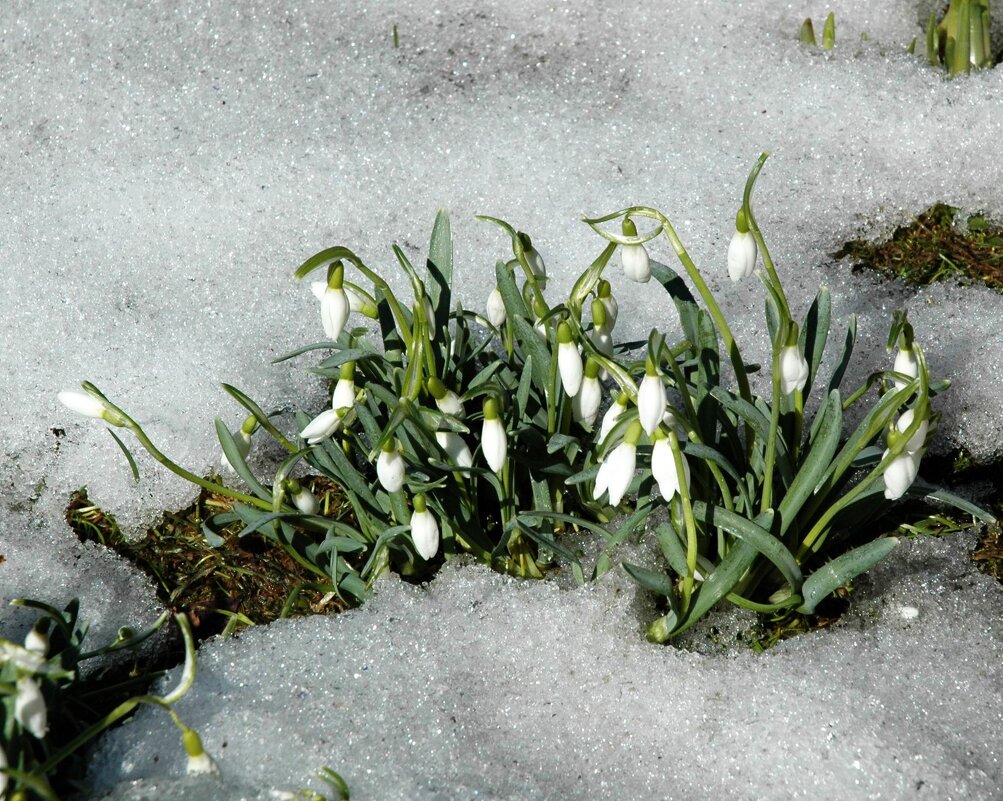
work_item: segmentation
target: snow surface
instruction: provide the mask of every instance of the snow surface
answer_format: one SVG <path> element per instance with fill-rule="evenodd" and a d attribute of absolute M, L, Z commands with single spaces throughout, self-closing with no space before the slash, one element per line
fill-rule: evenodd
<path fill-rule="evenodd" d="M 934 373 L 952 380 L 934 450 L 962 447 L 983 460 L 1003 451 L 1001 297 L 989 290 L 942 285 L 919 291 L 859 273 L 829 255 L 851 237 L 884 236 L 938 200 L 1003 221 L 1003 70 L 949 82 L 904 51 L 934 3 L 927 0 L 816 2 L 452 2 L 144 3 L 6 3 L 0 10 L 2 184 L 0 360 L 0 600 L 31 595 L 59 605 L 76 595 L 100 632 L 154 620 L 158 612 L 149 582 L 96 547 L 79 544 L 62 521 L 69 494 L 80 487 L 133 531 L 191 500 L 193 489 L 141 454 L 139 485 L 101 425 L 77 418 L 56 403 L 56 393 L 89 378 L 141 422 L 164 451 L 198 473 L 218 464 L 213 417 L 238 424 L 241 411 L 217 385 L 239 385 L 266 407 L 323 401 L 324 388 L 303 370 L 309 359 L 272 366 L 271 358 L 319 337 L 316 302 L 290 275 L 301 261 L 324 246 L 345 244 L 389 270 L 392 241 L 419 257 L 438 207 L 451 209 L 461 297 L 479 308 L 507 242 L 473 214 L 499 215 L 531 233 L 553 276 L 551 297 L 559 297 L 604 245 L 577 218 L 646 202 L 665 211 L 720 298 L 750 360 L 765 351 L 762 287 L 726 279 L 725 254 L 746 174 L 762 150 L 772 153 L 755 193 L 757 215 L 796 312 L 803 313 L 820 284 L 833 290 L 835 321 L 857 312 L 861 336 L 851 378 L 888 365 L 883 346 L 892 309 L 905 305 Z M 887 597 L 869 601 L 876 618 L 786 646 L 768 656 L 698 657 L 643 644 L 630 603 L 601 588 L 574 594 L 548 585 L 516 585 L 473 568 L 448 571 L 428 592 L 389 585 L 372 606 L 348 616 L 280 624 L 203 649 L 203 679 L 185 708 L 229 777 L 252 788 L 299 785 L 322 763 L 345 773 L 358 798 L 753 797 L 795 797 L 810 790 L 848 798 L 991 798 L 1000 785 L 999 648 L 1001 598 L 944 543 L 917 543 L 882 567 L 918 619 L 887 614 Z M 175 734 L 145 717 L 110 740 L 94 774 L 102 785 L 139 774 L 162 784 L 181 765 Z M 634 338 L 675 321 L 662 292 L 620 280 L 621 337 Z M 837 13 L 837 48 L 829 54 L 802 49 L 795 37 L 805 15 L 821 21 L 831 7 Z M 0 633 L 18 637 L 29 618 L 4 607 Z M 471 615 L 474 599 L 514 615 Z M 380 677 L 363 689 L 361 655 Z M 653 256 L 674 264 L 666 244 L 655 243 Z"/>

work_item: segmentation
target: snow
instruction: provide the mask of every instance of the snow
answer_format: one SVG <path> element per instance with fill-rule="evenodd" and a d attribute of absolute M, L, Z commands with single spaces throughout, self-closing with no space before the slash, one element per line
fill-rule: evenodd
<path fill-rule="evenodd" d="M 473 219 L 480 212 L 502 217 L 534 235 L 559 297 L 604 244 L 577 219 L 644 202 L 664 210 L 720 299 L 750 361 L 766 348 L 760 285 L 727 280 L 724 257 L 746 175 L 761 151 L 770 151 L 753 203 L 796 314 L 803 314 L 819 284 L 832 289 L 834 321 L 856 312 L 861 336 L 850 380 L 890 363 L 883 346 L 892 309 L 906 305 L 934 375 L 951 378 L 934 451 L 963 448 L 980 460 L 1000 457 L 1003 410 L 999 294 L 946 284 L 920 290 L 853 271 L 830 256 L 849 238 L 886 236 L 937 200 L 1003 221 L 1003 72 L 995 70 L 949 82 L 904 51 L 934 4 L 926 0 L 836 3 L 837 48 L 829 54 L 801 48 L 796 34 L 805 15 L 820 22 L 831 7 L 812 2 L 618 4 L 553 2 L 258 3 L 10 3 L 0 10 L 2 184 L 0 370 L 0 601 L 27 594 L 58 605 L 77 595 L 100 633 L 152 621 L 159 613 L 148 581 L 97 547 L 78 544 L 62 519 L 70 493 L 86 484 L 91 499 L 135 531 L 191 500 L 193 489 L 139 452 L 140 484 L 101 425 L 59 407 L 55 394 L 89 378 L 140 422 L 164 451 L 198 473 L 219 463 L 212 418 L 238 426 L 242 412 L 218 387 L 235 383 L 268 408 L 294 398 L 321 408 L 326 389 L 303 370 L 309 359 L 271 366 L 271 359 L 318 337 L 319 314 L 308 286 L 291 280 L 296 265 L 326 245 L 345 244 L 388 271 L 395 240 L 413 257 L 423 250 L 437 207 L 451 209 L 461 297 L 478 309 L 486 299 L 489 271 L 508 246 L 497 230 Z M 450 569 L 426 591 L 388 583 L 372 604 L 353 614 L 279 624 L 203 648 L 200 681 L 182 708 L 241 795 L 300 785 L 323 763 L 345 774 L 357 798 L 793 797 L 991 798 L 1000 784 L 1000 592 L 961 558 L 965 544 L 922 541 L 905 546 L 882 567 L 841 629 L 798 639 L 767 655 L 696 655 L 644 644 L 632 589 L 623 583 L 571 593 L 548 584 L 518 584 L 473 568 Z M 179 797 L 196 791 L 171 784 L 183 761 L 175 731 L 145 715 L 106 742 L 93 774 L 99 786 L 146 777 L 122 797 Z M 675 322 L 665 297 L 621 279 L 613 283 L 623 312 L 617 335 L 632 339 Z M 0 634 L 23 635 L 28 617 L 3 607 Z M 665 243 L 656 243 L 652 257 L 675 264 Z"/>

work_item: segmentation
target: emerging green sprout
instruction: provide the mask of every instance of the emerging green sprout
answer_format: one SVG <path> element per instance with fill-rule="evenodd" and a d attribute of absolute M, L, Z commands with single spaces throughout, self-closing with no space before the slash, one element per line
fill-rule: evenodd
<path fill-rule="evenodd" d="M 927 59 L 932 66 L 942 65 L 950 77 L 976 69 L 992 67 L 993 62 L 990 38 L 990 15 L 989 0 L 951 0 L 944 18 L 938 23 L 933 13 L 929 16 L 926 33 Z"/>

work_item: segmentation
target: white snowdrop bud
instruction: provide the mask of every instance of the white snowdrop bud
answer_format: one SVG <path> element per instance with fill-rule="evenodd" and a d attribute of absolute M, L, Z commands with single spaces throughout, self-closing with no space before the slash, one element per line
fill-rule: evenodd
<path fill-rule="evenodd" d="M 608 492 L 610 505 L 618 506 L 632 481 L 636 466 L 636 447 L 640 437 L 641 425 L 635 421 L 628 427 L 624 440 L 608 454 L 600 467 L 593 492 L 593 499 L 598 500 L 604 492 Z"/>
<path fill-rule="evenodd" d="M 317 444 L 330 437 L 340 428 L 344 415 L 337 409 L 329 408 L 314 418 L 300 433 L 300 437 L 306 440 L 309 445 Z"/>
<path fill-rule="evenodd" d="M 39 624 L 35 624 L 30 630 L 26 636 L 24 646 L 27 650 L 37 654 L 42 657 L 46 657 L 48 652 L 50 640 L 47 631 L 39 628 Z"/>
<path fill-rule="evenodd" d="M 435 434 L 436 440 L 452 462 L 456 465 L 463 468 L 468 468 L 472 466 L 473 462 L 472 454 L 469 447 L 463 438 L 459 433 L 450 431 L 437 431 Z"/>
<path fill-rule="evenodd" d="M 301 513 L 309 515 L 316 514 L 319 508 L 319 503 L 317 499 L 310 489 L 295 480 L 290 480 L 287 484 L 288 490 L 293 504 Z"/>
<path fill-rule="evenodd" d="M 736 217 L 736 229 L 729 244 L 727 256 L 728 273 L 732 281 L 737 282 L 753 274 L 758 254 L 758 249 L 754 237 L 751 233 L 743 210 L 741 208 Z"/>
<path fill-rule="evenodd" d="M 519 238 L 524 250 L 526 261 L 531 271 L 535 277 L 538 285 L 541 290 L 546 289 L 547 281 L 547 273 L 545 264 L 542 257 L 533 245 L 530 236 L 522 232 L 519 232 Z"/>
<path fill-rule="evenodd" d="M 258 425 L 256 418 L 250 414 L 243 422 L 240 428 L 233 437 L 235 446 L 242 459 L 246 459 L 251 449 L 252 443 L 252 436 Z M 230 462 L 225 453 L 223 453 L 220 458 L 220 462 L 223 469 L 231 473 L 235 472 L 233 467 Z"/>
<path fill-rule="evenodd" d="M 428 511 L 426 500 L 422 494 L 417 494 L 413 499 L 414 510 L 410 520 L 412 538 L 415 548 L 421 557 L 427 561 L 433 558 L 438 551 L 440 536 L 438 524 L 434 516 Z"/>
<path fill-rule="evenodd" d="M 605 439 L 627 407 L 629 403 L 629 394 L 625 391 L 619 394 L 614 402 L 605 413 L 601 425 L 598 440 L 599 444 Z"/>
<path fill-rule="evenodd" d="M 48 730 L 47 711 L 44 698 L 37 682 L 31 676 L 22 676 L 16 680 L 15 719 L 24 729 L 38 739 L 44 738 Z"/>
<path fill-rule="evenodd" d="M 579 391 L 572 399 L 572 411 L 575 420 L 590 429 L 593 425 L 597 416 L 602 396 L 602 389 L 598 378 L 600 370 L 598 363 L 589 357 L 584 368 L 584 376 Z"/>
<path fill-rule="evenodd" d="M 486 306 L 486 316 L 489 322 L 497 328 L 504 324 L 507 314 L 502 295 L 497 287 L 492 290 L 489 296 Z"/>
<path fill-rule="evenodd" d="M 451 390 L 447 389 L 440 379 L 433 377 L 426 381 L 426 389 L 432 395 L 438 409 L 444 414 L 448 414 L 457 417 L 463 417 L 465 409 L 462 402 L 457 394 Z"/>
<path fill-rule="evenodd" d="M 912 347 L 905 349 L 901 348 L 897 351 L 893 366 L 893 370 L 906 376 L 911 380 L 919 376 L 919 367 L 918 360 Z M 895 390 L 901 390 L 910 382 L 899 378 L 894 379 Z"/>
<path fill-rule="evenodd" d="M 89 417 L 103 420 L 112 425 L 120 427 L 125 425 L 125 421 L 115 412 L 108 407 L 106 403 L 99 398 L 87 393 L 72 391 L 61 391 L 57 396 L 58 400 L 65 406 L 76 413 Z"/>
<path fill-rule="evenodd" d="M 351 308 L 349 297 L 344 289 L 344 266 L 340 261 L 336 261 L 328 269 L 328 277 L 327 282 L 315 282 L 311 284 L 311 288 L 316 297 L 320 300 L 322 324 L 326 336 L 332 340 L 337 340 L 347 322 Z"/>
<path fill-rule="evenodd" d="M 583 366 L 582 359 L 577 346 L 574 342 L 570 325 L 562 321 L 557 327 L 558 351 L 557 357 L 559 371 L 564 389 L 569 397 L 574 397 L 578 392 L 581 386 L 583 375 Z"/>
<path fill-rule="evenodd" d="M 651 276 L 650 262 L 648 254 L 643 244 L 634 244 L 630 245 L 620 245 L 620 251 L 621 261 L 625 275 L 632 280 L 641 283 L 647 283 Z M 636 225 L 628 218 L 624 218 L 622 230 L 625 237 L 637 237 Z"/>
<path fill-rule="evenodd" d="M 684 474 L 681 483 L 670 436 L 658 431 L 652 448 L 651 465 L 652 474 L 658 484 L 660 493 L 664 499 L 669 500 L 677 493 L 679 493 L 683 481 L 688 488 L 690 479 L 689 465 L 684 454 L 680 453 Z"/>
<path fill-rule="evenodd" d="M 917 477 L 920 460 L 919 456 L 905 452 L 895 458 L 886 466 L 883 476 L 885 487 L 884 496 L 889 500 L 896 500 L 902 497 Z M 887 450 L 883 453 L 883 458 L 887 457 L 891 451 Z"/>
<path fill-rule="evenodd" d="M 355 403 L 357 389 L 354 380 L 355 366 L 355 362 L 347 362 L 340 367 L 339 379 L 332 394 L 332 409 L 348 409 L 353 407 Z"/>
<path fill-rule="evenodd" d="M 909 440 L 905 447 L 906 451 L 911 454 L 915 454 L 921 451 L 925 444 L 929 428 L 929 421 L 925 418 L 919 425 L 919 427 Z M 899 432 L 904 434 L 909 427 L 913 424 L 915 413 L 913 409 L 908 409 L 899 418 L 895 426 Z"/>
<path fill-rule="evenodd" d="M 384 444 L 377 459 L 376 468 L 379 481 L 383 488 L 389 493 L 393 493 L 399 491 L 403 485 L 405 477 L 405 465 L 404 460 L 399 450 L 396 438 L 392 438 Z"/>
<path fill-rule="evenodd" d="M 803 389 L 807 381 L 809 370 L 807 362 L 801 353 L 797 345 L 788 345 L 781 349 L 779 360 L 781 388 L 781 392 L 785 395 L 791 395 L 795 390 L 799 391 Z"/>
<path fill-rule="evenodd" d="M 199 735 L 194 730 L 186 728 L 182 734 L 182 740 L 188 758 L 186 768 L 187 775 L 213 775 L 218 776 L 220 772 L 215 762 L 204 749 Z"/>
<path fill-rule="evenodd" d="M 482 428 L 481 445 L 483 455 L 490 468 L 497 473 L 503 469 L 507 456 L 507 436 L 499 414 L 497 400 L 488 397 L 483 404 L 483 411 L 484 419 Z"/>
<path fill-rule="evenodd" d="M 640 423 L 646 434 L 650 437 L 663 419 L 667 405 L 667 399 L 664 385 L 653 362 L 648 357 L 646 361 L 645 374 L 638 389 L 637 398 L 637 404 Z"/>

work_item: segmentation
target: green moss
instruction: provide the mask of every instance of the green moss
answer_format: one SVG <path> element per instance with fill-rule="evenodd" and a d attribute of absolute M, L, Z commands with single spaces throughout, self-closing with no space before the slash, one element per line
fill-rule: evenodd
<path fill-rule="evenodd" d="M 229 508 L 229 500 L 204 491 L 190 507 L 176 512 L 165 512 L 161 522 L 136 541 L 127 541 L 113 517 L 89 502 L 85 489 L 73 494 L 66 511 L 66 520 L 82 541 L 93 541 L 110 548 L 139 567 L 154 580 L 160 600 L 168 608 L 186 613 L 199 639 L 221 632 L 230 632 L 237 626 L 265 623 L 281 617 L 340 609 L 340 603 L 326 596 L 329 587 L 317 583 L 318 575 L 293 560 L 285 550 L 256 534 L 237 537 L 242 526 L 239 522 L 220 532 L 224 542 L 220 548 L 209 547 L 202 532 L 202 521 Z M 341 494 L 334 486 L 315 479 L 307 481 L 326 509 L 341 502 Z"/>
<path fill-rule="evenodd" d="M 848 257 L 859 267 L 872 269 L 889 276 L 897 277 L 915 285 L 928 285 L 934 282 L 951 279 L 971 283 L 982 283 L 1003 293 L 1003 228 L 991 225 L 981 214 L 969 217 L 965 226 L 956 224 L 957 209 L 939 202 L 919 215 L 911 224 L 898 228 L 888 241 L 880 243 L 858 240 L 849 242 L 833 255 L 836 259 Z"/>

